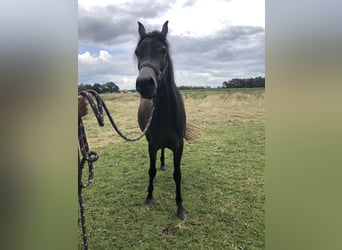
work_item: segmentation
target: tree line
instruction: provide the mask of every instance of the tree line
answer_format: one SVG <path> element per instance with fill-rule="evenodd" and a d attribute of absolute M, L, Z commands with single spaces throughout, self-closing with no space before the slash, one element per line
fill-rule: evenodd
<path fill-rule="evenodd" d="M 222 88 L 264 88 L 265 86 L 265 78 L 263 77 L 257 77 L 253 78 L 249 78 L 243 79 L 235 78 L 228 81 L 224 81 L 222 85 Z"/>
<path fill-rule="evenodd" d="M 222 88 L 264 88 L 265 86 L 265 78 L 263 77 L 257 77 L 253 78 L 247 78 L 243 79 L 235 78 L 228 81 L 224 81 L 222 84 Z M 99 93 L 118 93 L 120 92 L 120 88 L 113 82 L 108 82 L 104 84 L 95 83 L 93 84 L 82 84 L 78 85 L 78 91 L 90 90 L 94 90 Z M 201 86 L 180 86 L 179 89 L 182 90 L 206 89 L 211 89 L 210 85 L 205 87 Z"/>
<path fill-rule="evenodd" d="M 177 88 L 180 90 L 198 90 L 205 89 L 209 89 L 212 87 L 208 86 L 204 87 L 205 86 L 181 86 Z"/>
<path fill-rule="evenodd" d="M 78 92 L 86 90 L 93 90 L 97 92 L 98 93 L 118 93 L 120 92 L 120 88 L 113 82 L 108 82 L 104 84 L 95 83 L 93 84 L 82 84 L 78 85 Z"/>

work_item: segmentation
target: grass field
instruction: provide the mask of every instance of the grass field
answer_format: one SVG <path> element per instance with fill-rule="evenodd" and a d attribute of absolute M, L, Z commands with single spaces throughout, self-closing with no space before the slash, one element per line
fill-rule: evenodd
<path fill-rule="evenodd" d="M 144 204 L 147 192 L 149 160 L 147 152 L 147 143 L 144 138 L 137 142 L 125 142 L 113 131 L 107 119 L 105 127 L 99 128 L 91 111 L 84 121 L 90 147 L 101 155 L 95 166 L 94 182 L 84 192 L 88 236 L 90 249 L 265 249 L 265 195 L 264 191 L 265 157 L 265 110 L 264 89 L 223 89 L 210 91 L 182 91 L 189 122 L 202 128 L 202 133 L 199 139 L 185 142 L 182 164 L 182 189 L 183 203 L 188 217 L 184 222 L 176 218 L 175 187 L 172 175 L 173 171 L 171 151 L 166 150 L 167 171 L 159 171 L 159 160 L 157 164 L 157 172 L 154 191 L 155 207 L 149 207 Z M 139 98 L 137 94 L 106 94 L 102 96 L 121 130 L 132 137 L 138 134 L 137 113 Z M 82 241 L 79 236 L 79 249 Z"/>

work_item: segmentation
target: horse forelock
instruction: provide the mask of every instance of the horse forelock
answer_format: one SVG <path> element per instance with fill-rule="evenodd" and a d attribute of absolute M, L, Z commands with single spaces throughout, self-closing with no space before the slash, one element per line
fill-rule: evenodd
<path fill-rule="evenodd" d="M 148 33 L 142 37 L 140 39 L 138 43 L 138 47 L 140 45 L 142 41 L 146 38 L 152 38 L 156 39 L 160 42 L 165 46 L 168 48 L 169 48 L 169 46 L 168 42 L 166 38 L 161 32 L 157 31 L 153 31 Z"/>

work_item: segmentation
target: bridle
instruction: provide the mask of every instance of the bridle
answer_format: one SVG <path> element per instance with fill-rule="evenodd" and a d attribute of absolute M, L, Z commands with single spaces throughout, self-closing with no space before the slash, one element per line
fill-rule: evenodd
<path fill-rule="evenodd" d="M 140 65 L 138 69 L 140 70 L 144 67 L 146 67 L 150 68 L 156 73 L 157 79 L 157 84 L 160 85 L 158 84 L 162 81 L 166 74 L 168 69 L 169 65 L 167 58 L 165 58 L 164 65 L 164 66 L 163 70 L 157 69 L 153 64 L 149 62 L 145 62 Z"/>

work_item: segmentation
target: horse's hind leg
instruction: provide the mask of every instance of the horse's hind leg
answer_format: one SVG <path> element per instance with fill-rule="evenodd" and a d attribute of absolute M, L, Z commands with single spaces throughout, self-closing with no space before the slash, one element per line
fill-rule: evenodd
<path fill-rule="evenodd" d="M 176 186 L 176 197 L 177 211 L 177 215 L 179 219 L 184 220 L 186 217 L 186 212 L 182 204 L 181 187 L 181 160 L 183 149 L 183 142 L 182 140 L 178 148 L 173 152 L 174 154 L 174 171 L 173 175 Z"/>
<path fill-rule="evenodd" d="M 160 158 L 161 164 L 160 166 L 161 170 L 166 170 L 165 161 L 164 148 L 161 149 L 161 154 Z"/>
<path fill-rule="evenodd" d="M 149 175 L 149 179 L 148 194 L 146 200 L 146 204 L 151 205 L 155 204 L 154 203 L 153 198 L 153 188 L 154 190 L 153 184 L 156 173 L 156 157 L 157 149 L 149 143 L 149 152 L 150 162 Z"/>

